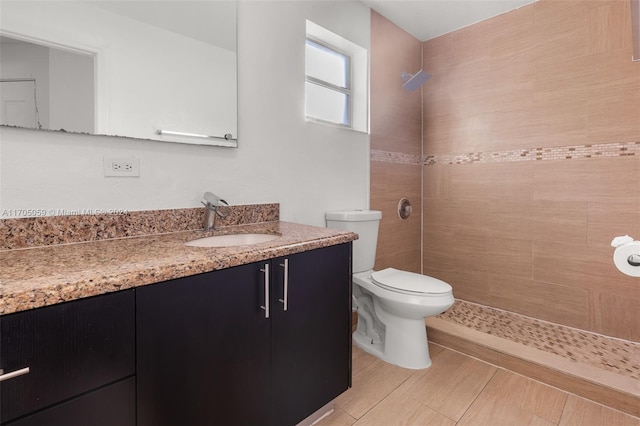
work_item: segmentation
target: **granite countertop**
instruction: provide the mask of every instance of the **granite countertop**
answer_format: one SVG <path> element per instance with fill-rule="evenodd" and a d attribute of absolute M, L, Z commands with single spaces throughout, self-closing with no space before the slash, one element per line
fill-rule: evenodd
<path fill-rule="evenodd" d="M 225 227 L 212 232 L 196 231 L 187 231 L 148 236 L 56 245 L 42 247 L 0 251 L 0 315 L 12 313 L 72 300 L 240 265 L 352 241 L 358 238 L 355 233 L 292 223 L 276 221 Z M 270 233 L 282 236 L 274 240 L 252 245 L 218 248 L 189 247 L 184 245 L 186 241 L 215 235 L 232 233 Z"/>

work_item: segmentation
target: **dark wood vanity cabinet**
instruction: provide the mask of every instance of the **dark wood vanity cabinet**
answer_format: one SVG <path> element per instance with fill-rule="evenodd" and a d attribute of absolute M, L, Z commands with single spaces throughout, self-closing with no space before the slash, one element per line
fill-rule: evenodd
<path fill-rule="evenodd" d="M 0 425 L 5 426 L 63 426 L 259 425 L 293 426 L 349 388 L 351 372 L 351 242 L 269 260 L 11 314 L 0 316 L 0 368 L 5 375 L 29 367 L 29 373 L 0 381 Z"/>
<path fill-rule="evenodd" d="M 260 273 L 255 264 L 236 267 L 174 280 L 143 287 L 137 289 L 137 347 L 138 425 L 158 426 L 165 425 L 230 425 L 237 418 L 241 424 L 260 424 L 269 408 L 262 391 L 268 384 L 269 377 L 263 373 L 269 369 L 269 321 L 264 321 L 259 306 L 261 298 L 260 287 L 253 285 Z"/>
<path fill-rule="evenodd" d="M 335 398 L 350 386 L 351 372 L 351 243 L 301 253 L 285 258 L 280 258 L 272 262 L 271 335 L 271 363 L 272 385 L 269 392 L 271 396 L 271 425 L 295 425 Z M 284 310 L 284 260 L 288 260 L 288 287 L 287 310 Z"/>
<path fill-rule="evenodd" d="M 0 317 L 0 367 L 4 374 L 29 367 L 29 373 L 0 382 L 0 424 L 22 426 L 33 425 L 135 425 L 135 302 L 134 289 L 108 294 L 7 315 Z"/>
<path fill-rule="evenodd" d="M 351 242 L 269 260 L 137 288 L 137 394 L 139 426 L 184 425 L 294 425 L 322 407 L 349 387 L 351 372 Z"/>

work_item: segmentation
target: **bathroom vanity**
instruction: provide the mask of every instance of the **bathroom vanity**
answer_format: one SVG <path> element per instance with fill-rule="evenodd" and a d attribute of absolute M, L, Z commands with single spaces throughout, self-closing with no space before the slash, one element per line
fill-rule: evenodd
<path fill-rule="evenodd" d="M 350 386 L 350 333 L 348 329 L 350 310 L 350 244 L 343 244 L 143 287 L 136 290 L 138 426 L 153 426 L 183 424 L 294 425 L 332 400 Z M 285 272 L 288 268 L 287 289 L 285 293 Z"/>
<path fill-rule="evenodd" d="M 193 232 L 0 252 L 0 262 L 7 267 L 0 272 L 0 298 L 4 311 L 0 318 L 0 366 L 6 374 L 29 367 L 29 372 L 0 382 L 0 424 L 5 425 L 98 425 L 253 424 L 294 425 L 324 406 L 350 386 L 351 368 L 351 241 L 358 237 L 353 233 L 279 222 L 264 225 L 281 237 L 273 241 L 254 245 L 212 249 L 184 246 L 184 242 L 202 235 Z M 255 227 L 237 227 L 234 232 L 255 232 Z"/>

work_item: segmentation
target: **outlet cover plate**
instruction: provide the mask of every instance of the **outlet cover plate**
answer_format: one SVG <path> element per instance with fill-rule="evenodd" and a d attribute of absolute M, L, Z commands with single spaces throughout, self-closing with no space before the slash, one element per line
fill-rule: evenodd
<path fill-rule="evenodd" d="M 138 158 L 134 157 L 109 157 L 105 156 L 103 165 L 104 169 L 104 177 L 140 177 L 140 162 Z"/>

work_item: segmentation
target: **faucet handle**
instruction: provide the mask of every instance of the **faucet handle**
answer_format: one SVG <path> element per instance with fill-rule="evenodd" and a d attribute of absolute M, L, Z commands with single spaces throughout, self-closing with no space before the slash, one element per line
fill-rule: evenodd
<path fill-rule="evenodd" d="M 220 203 L 222 203 L 228 206 L 228 203 L 223 199 L 215 194 L 214 194 L 210 192 L 205 192 L 204 195 L 204 200 L 213 205 L 217 205 Z"/>

